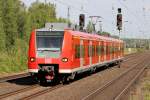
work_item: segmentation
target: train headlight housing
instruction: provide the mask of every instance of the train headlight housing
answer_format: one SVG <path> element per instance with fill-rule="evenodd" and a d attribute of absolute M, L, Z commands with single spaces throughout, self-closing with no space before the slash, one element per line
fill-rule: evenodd
<path fill-rule="evenodd" d="M 31 57 L 30 60 L 31 62 L 35 62 L 35 58 L 33 57 Z"/>
<path fill-rule="evenodd" d="M 62 62 L 68 62 L 68 58 L 62 58 Z"/>

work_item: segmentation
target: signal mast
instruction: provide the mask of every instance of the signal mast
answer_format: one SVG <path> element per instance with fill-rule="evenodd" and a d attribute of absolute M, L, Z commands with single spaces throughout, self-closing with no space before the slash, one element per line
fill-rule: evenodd
<path fill-rule="evenodd" d="M 118 8 L 117 21 L 117 25 L 116 23 L 117 29 L 118 31 L 119 29 L 119 39 L 120 37 L 120 32 L 122 29 L 122 19 L 121 8 Z"/>

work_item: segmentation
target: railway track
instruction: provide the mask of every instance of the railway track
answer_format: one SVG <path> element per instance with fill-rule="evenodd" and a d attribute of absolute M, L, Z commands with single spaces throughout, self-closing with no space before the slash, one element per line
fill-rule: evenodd
<path fill-rule="evenodd" d="M 147 67 L 149 63 L 148 63 L 149 61 L 148 60 L 150 57 L 149 57 L 145 55 L 144 57 L 143 55 L 143 59 L 145 56 L 145 59 L 144 59 L 138 63 L 133 65 L 133 66 L 120 75 L 116 78 L 115 78 L 102 86 L 103 87 L 100 87 L 96 90 L 92 92 L 88 95 L 83 98 L 82 100 L 122 100 L 123 96 L 127 91 L 129 88 L 142 73 L 146 67 Z"/>
<path fill-rule="evenodd" d="M 134 54 L 125 55 L 123 60 L 125 61 L 129 61 L 128 60 L 137 56 L 137 53 L 132 53 Z M 138 55 L 139 55 L 139 54 L 138 53 Z"/>
<path fill-rule="evenodd" d="M 23 92 L 29 91 L 38 87 L 40 85 L 34 85 L 27 87 L 14 91 L 8 93 L 2 94 L 0 95 L 0 99 L 3 99 L 11 96 L 16 95 Z"/>
<path fill-rule="evenodd" d="M 27 96 L 21 97 L 21 100 L 28 100 L 36 97 L 42 95 L 46 93 L 51 92 L 56 89 L 57 89 L 63 86 L 64 85 L 60 84 L 52 87 L 49 87 L 45 89 L 43 89 L 37 92 L 32 93 L 32 94 Z M 0 99 L 7 98 L 12 96 L 16 96 L 21 93 L 26 92 L 39 87 L 39 85 L 35 84 L 37 85 L 34 85 L 27 87 L 14 91 L 4 94 L 2 94 L 0 95 Z M 129 63 L 132 62 L 132 63 L 135 62 L 136 64 L 137 60 L 138 59 L 130 60 L 134 58 L 133 57 L 137 56 L 135 57 L 139 58 L 138 57 L 140 58 L 141 55 L 131 55 L 133 56 L 129 55 L 131 56 L 126 56 L 128 57 L 126 61 L 124 62 L 129 61 Z M 17 77 L 10 78 L 6 81 L 13 79 L 25 77 L 24 75 L 18 76 L 17 74 Z M 3 81 L 4 83 L 4 80 Z"/>
<path fill-rule="evenodd" d="M 31 99 L 42 95 L 53 91 L 54 90 L 55 90 L 64 86 L 63 84 L 59 84 L 55 86 L 45 87 L 44 87 L 38 91 L 34 92 L 33 92 L 30 94 L 26 92 L 31 92 L 32 90 L 41 87 L 37 84 L 35 85 L 34 85 L 24 88 L 18 90 L 3 94 L 0 95 L 0 100 L 3 99 L 7 99 L 12 98 L 10 97 L 16 98 L 20 100 L 30 100 Z M 23 94 L 21 93 L 25 93 L 29 94 L 26 96 L 22 95 Z M 21 95 L 21 96 L 17 97 L 20 93 Z M 10 99 L 13 100 L 15 99 Z"/>
<path fill-rule="evenodd" d="M 24 74 L 19 74 L 5 77 L 0 78 L 0 83 L 5 82 L 11 80 L 17 79 L 30 76 L 30 74 L 28 73 L 22 73 Z"/>
<path fill-rule="evenodd" d="M 54 90 L 55 90 L 64 86 L 63 84 L 61 84 L 51 87 L 48 88 L 40 91 L 36 92 L 35 93 L 25 97 L 21 98 L 21 100 L 31 100 L 31 99 L 42 95 L 53 91 Z"/>

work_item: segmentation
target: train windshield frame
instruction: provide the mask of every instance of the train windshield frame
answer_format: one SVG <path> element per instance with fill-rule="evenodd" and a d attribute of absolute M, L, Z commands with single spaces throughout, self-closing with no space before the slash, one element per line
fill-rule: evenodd
<path fill-rule="evenodd" d="M 63 39 L 64 35 L 64 31 L 36 31 L 36 39 L 37 55 L 40 57 L 51 57 L 55 58 L 59 57 L 60 54 L 62 49 Z"/>

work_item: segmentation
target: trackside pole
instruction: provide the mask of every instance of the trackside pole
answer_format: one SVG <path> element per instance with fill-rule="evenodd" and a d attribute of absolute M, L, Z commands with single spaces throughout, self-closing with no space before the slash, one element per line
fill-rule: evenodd
<path fill-rule="evenodd" d="M 118 67 L 119 69 L 121 65 L 121 61 L 119 59 L 118 63 Z M 120 39 L 120 33 L 121 31 L 119 29 L 119 41 Z"/>

